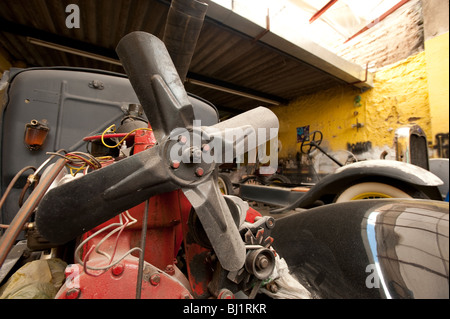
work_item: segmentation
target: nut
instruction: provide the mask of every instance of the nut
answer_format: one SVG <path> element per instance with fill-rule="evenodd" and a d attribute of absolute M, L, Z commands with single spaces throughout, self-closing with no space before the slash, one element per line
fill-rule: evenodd
<path fill-rule="evenodd" d="M 66 293 L 66 299 L 75 299 L 79 298 L 80 294 L 80 289 L 78 288 L 73 288 L 69 290 Z"/>
<path fill-rule="evenodd" d="M 161 279 L 159 274 L 154 274 L 150 276 L 150 281 L 151 285 L 156 286 L 159 284 Z"/>
<path fill-rule="evenodd" d="M 171 167 L 174 169 L 175 169 L 179 168 L 180 164 L 181 163 L 177 160 L 173 160 L 171 163 Z"/>
<path fill-rule="evenodd" d="M 199 177 L 203 176 L 204 172 L 203 168 L 199 167 L 198 167 L 195 172 L 195 174 Z"/>
<path fill-rule="evenodd" d="M 114 276 L 118 276 L 122 274 L 125 269 L 124 265 L 121 263 L 118 264 L 113 267 L 112 267 L 111 271 Z"/>

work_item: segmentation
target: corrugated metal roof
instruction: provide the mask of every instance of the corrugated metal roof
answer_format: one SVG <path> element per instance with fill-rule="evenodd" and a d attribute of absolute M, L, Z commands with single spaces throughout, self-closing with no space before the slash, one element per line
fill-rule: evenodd
<path fill-rule="evenodd" d="M 332 56 L 323 58 L 328 52 L 318 52 L 317 46 L 311 49 L 295 46 L 267 31 L 261 39 L 255 40 L 255 32 L 260 32 L 261 28 L 211 2 L 190 67 L 186 84 L 187 90 L 214 103 L 220 111 L 237 113 L 262 105 L 272 105 L 262 100 L 271 100 L 283 104 L 302 95 L 326 88 L 363 79 L 363 69 L 359 68 L 356 77 L 348 76 L 339 64 L 344 61 Z M 0 53 L 11 61 L 23 61 L 27 67 L 42 66 L 68 66 L 94 68 L 123 73 L 121 66 L 29 43 L 26 38 L 35 38 L 111 58 L 118 59 L 114 51 L 119 40 L 128 33 L 137 30 L 149 32 L 162 39 L 167 13 L 171 2 L 159 0 L 2 0 L 0 4 Z M 68 15 L 65 11 L 68 4 L 77 4 L 80 10 L 80 28 L 67 28 L 65 22 Z M 246 97 L 236 95 L 235 92 L 243 92 Z M 257 101 L 254 96 L 262 97 Z"/>

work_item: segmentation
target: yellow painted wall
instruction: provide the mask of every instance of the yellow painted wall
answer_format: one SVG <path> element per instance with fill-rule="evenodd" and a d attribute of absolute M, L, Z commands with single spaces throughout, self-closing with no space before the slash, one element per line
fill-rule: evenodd
<path fill-rule="evenodd" d="M 425 46 L 426 60 L 428 80 L 432 133 L 433 138 L 436 134 L 449 132 L 449 33 L 447 33 L 440 35 L 426 41 Z"/>
<path fill-rule="evenodd" d="M 299 145 L 296 140 L 296 127 L 310 125 L 310 132 L 317 130 L 323 131 L 324 139 L 323 146 L 330 147 L 334 150 L 341 149 L 346 149 L 346 142 L 351 141 L 364 140 L 365 136 L 362 130 L 357 131 L 351 128 L 351 124 L 356 124 L 356 118 L 353 114 L 354 111 L 359 111 L 359 109 L 354 107 L 354 97 L 358 95 L 359 91 L 349 87 L 344 86 L 333 88 L 300 98 L 289 105 L 271 108 L 278 117 L 280 122 L 279 139 L 282 145 L 279 158 L 295 158 L 295 154 L 299 151 Z"/>
<path fill-rule="evenodd" d="M 366 102 L 366 121 L 367 125 L 365 129 L 368 138 L 377 146 L 392 145 L 396 129 L 402 126 L 412 124 L 416 124 L 420 125 L 427 135 L 428 141 L 431 141 L 432 137 L 430 115 L 430 109 L 428 95 L 428 83 L 427 78 L 425 53 L 421 52 L 395 64 L 378 71 L 375 75 L 375 84 L 374 88 L 363 95 Z"/>
<path fill-rule="evenodd" d="M 399 127 L 410 124 L 418 124 L 426 131 L 428 140 L 432 139 L 425 52 L 422 52 L 398 63 L 378 71 L 374 78 L 374 88 L 364 93 L 350 86 L 344 86 L 333 88 L 300 98 L 287 106 L 280 106 L 272 108 L 279 118 L 281 124 L 279 135 L 282 146 L 279 156 L 281 158 L 295 158 L 295 154 L 299 151 L 299 146 L 296 142 L 296 127 L 310 125 L 310 131 L 319 130 L 325 135 L 323 144 L 328 151 L 337 151 L 347 149 L 347 143 L 354 144 L 361 142 L 371 142 L 374 149 L 379 149 L 379 153 L 386 148 L 392 151 L 395 130 Z M 355 106 L 355 99 L 357 95 L 361 95 L 361 106 Z M 365 126 L 357 130 L 352 125 L 358 121 Z M 374 154 L 374 158 L 378 158 L 380 154 Z"/>

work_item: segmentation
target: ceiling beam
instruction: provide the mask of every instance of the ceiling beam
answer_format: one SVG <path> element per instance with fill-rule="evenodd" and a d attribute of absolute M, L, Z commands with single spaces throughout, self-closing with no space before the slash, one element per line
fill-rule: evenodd
<path fill-rule="evenodd" d="M 319 10 L 310 18 L 309 23 L 312 23 L 325 13 L 331 6 L 335 4 L 338 0 L 331 0 L 323 7 Z"/>
<path fill-rule="evenodd" d="M 355 86 L 364 89 L 373 88 L 373 75 L 369 72 L 366 79 L 366 72 L 365 68 L 347 60 L 324 48 L 314 42 L 306 36 L 294 43 L 269 30 L 260 38 L 258 42 L 281 54 L 283 54 L 312 67 L 335 79 L 347 84 L 356 83 Z M 260 26 L 232 11 L 216 3 L 209 0 L 205 0 L 209 5 L 206 20 L 226 28 L 252 40 L 254 39 L 266 29 Z"/>
<path fill-rule="evenodd" d="M 187 76 L 187 83 L 204 87 L 220 91 L 231 94 L 274 105 L 286 104 L 290 101 L 281 97 L 269 94 L 231 83 L 208 77 L 201 75 L 195 73 L 189 72 Z"/>
<path fill-rule="evenodd" d="M 121 62 L 117 59 L 112 58 L 94 53 L 62 45 L 55 43 L 49 42 L 34 38 L 26 37 L 27 41 L 32 44 L 68 53 L 104 62 L 120 66 L 122 66 Z"/>
<path fill-rule="evenodd" d="M 399 2 L 393 7 L 387 11 L 382 15 L 370 23 L 359 31 L 345 41 L 344 43 L 346 43 L 368 30 L 377 24 L 382 21 L 398 9 L 405 4 L 411 0 L 403 0 Z"/>
<path fill-rule="evenodd" d="M 17 35 L 25 37 L 27 41 L 32 44 L 67 53 L 73 54 L 116 65 L 121 66 L 121 63 L 115 51 L 87 43 L 68 38 L 12 22 L 0 18 L 0 31 L 8 32 Z M 241 86 L 193 73 L 188 73 L 188 77 L 187 82 L 204 87 L 255 100 L 273 105 L 287 104 L 289 101 L 283 98 Z"/>
<path fill-rule="evenodd" d="M 118 59 L 118 57 L 114 50 L 108 49 L 95 45 L 81 41 L 75 39 L 69 38 L 45 31 L 24 25 L 13 22 L 0 18 L 0 31 L 11 33 L 11 34 L 20 36 L 38 39 L 42 41 L 76 49 L 82 51 L 113 59 Z"/>

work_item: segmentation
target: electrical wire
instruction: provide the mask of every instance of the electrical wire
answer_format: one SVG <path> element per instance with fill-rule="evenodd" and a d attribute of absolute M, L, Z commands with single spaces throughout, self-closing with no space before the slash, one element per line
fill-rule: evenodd
<path fill-rule="evenodd" d="M 125 211 L 123 214 L 119 215 L 119 219 L 122 226 L 117 228 L 111 232 L 101 240 L 98 244 L 96 248 L 96 252 L 103 255 L 108 258 L 110 259 L 110 264 L 114 258 L 116 252 L 118 241 L 122 232 L 125 228 L 134 224 L 138 221 L 130 215 L 128 211 Z M 118 232 L 115 242 L 113 246 L 114 248 L 113 252 L 111 256 L 104 252 L 99 250 L 100 247 L 108 238 L 112 236 L 115 232 Z M 122 220 L 122 215 L 125 221 L 124 223 Z"/>
<path fill-rule="evenodd" d="M 87 165 L 93 169 L 96 169 L 101 168 L 101 164 L 95 157 L 90 154 L 81 152 L 74 152 L 68 153 L 64 155 L 50 152 L 46 153 L 48 154 L 57 155 L 64 158 L 68 161 L 68 164 L 76 168 L 83 167 Z"/>
<path fill-rule="evenodd" d="M 104 146 L 108 148 L 116 148 L 120 146 L 129 136 L 139 130 L 154 131 L 150 128 L 141 128 L 135 129 L 130 132 L 121 139 L 116 145 L 112 146 L 109 145 L 105 143 L 104 138 L 104 136 L 108 133 L 114 133 L 115 131 L 115 124 L 113 124 L 107 128 L 102 134 L 101 137 L 101 141 Z"/>
<path fill-rule="evenodd" d="M 93 234 L 89 236 L 78 245 L 75 251 L 75 261 L 81 265 L 82 265 L 85 273 L 92 276 L 98 276 L 117 264 L 134 251 L 140 251 L 141 249 L 137 247 L 132 248 L 123 254 L 122 256 L 115 260 L 114 259 L 117 248 L 118 241 L 123 230 L 137 222 L 137 220 L 130 215 L 128 211 L 126 211 L 119 216 L 119 223 L 114 223 L 107 225 Z M 97 245 L 92 245 L 86 254 L 83 260 L 80 257 L 80 249 L 95 237 L 113 227 L 116 227 L 101 239 Z M 88 265 L 88 261 L 90 254 L 94 251 L 106 258 L 106 266 L 92 266 Z M 99 249 L 106 240 L 117 232 L 118 232 L 113 248 L 111 256 L 105 252 Z M 101 271 L 101 273 L 97 274 L 90 272 L 90 270 Z"/>
<path fill-rule="evenodd" d="M 71 152 L 64 155 L 62 154 L 48 152 L 46 154 L 57 155 L 66 159 L 67 161 L 66 167 L 68 168 L 72 176 L 74 176 L 81 171 L 85 171 L 86 174 L 88 168 L 94 170 L 102 168 L 104 163 L 111 162 L 114 160 L 112 156 L 95 157 L 89 153 L 79 152 Z"/>

